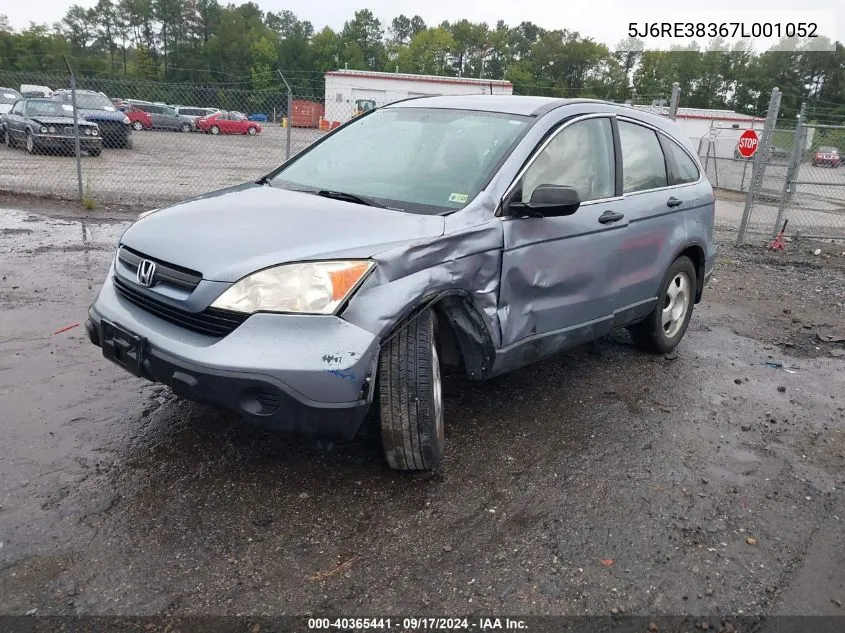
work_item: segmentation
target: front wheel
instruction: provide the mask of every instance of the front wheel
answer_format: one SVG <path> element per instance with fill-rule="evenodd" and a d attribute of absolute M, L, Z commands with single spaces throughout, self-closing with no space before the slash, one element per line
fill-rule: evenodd
<path fill-rule="evenodd" d="M 143 129 L 143 125 L 141 121 L 136 121 L 132 123 L 132 126 L 135 131 L 142 131 Z"/>
<path fill-rule="evenodd" d="M 390 467 L 399 470 L 431 470 L 437 467 L 442 458 L 445 441 L 440 364 L 435 341 L 435 319 L 431 310 L 425 310 L 402 328 L 380 351 L 378 376 L 381 438 L 386 461 Z"/>
<path fill-rule="evenodd" d="M 629 329 L 636 343 L 646 350 L 666 354 L 677 346 L 686 332 L 692 313 L 695 300 L 696 278 L 696 268 L 687 256 L 680 256 L 670 266 L 660 287 L 657 302 L 652 312 L 643 321 L 632 326 Z"/>
<path fill-rule="evenodd" d="M 7 148 L 11 149 L 13 148 L 13 144 L 11 136 L 7 128 L 4 131 L 4 141 Z"/>
<path fill-rule="evenodd" d="M 98 157 L 101 155 L 101 151 L 102 151 L 100 147 L 96 147 L 89 150 L 88 151 L 88 152 L 91 157 Z"/>
<path fill-rule="evenodd" d="M 191 127 L 189 123 L 185 123 L 181 125 L 180 130 L 183 133 L 188 133 L 191 131 Z"/>
<path fill-rule="evenodd" d="M 255 127 L 249 127 L 247 131 L 248 135 L 254 136 L 255 134 L 256 136 L 257 131 Z"/>
<path fill-rule="evenodd" d="M 212 135 L 219 135 L 220 131 L 220 128 L 216 125 L 211 127 L 210 131 Z"/>
<path fill-rule="evenodd" d="M 26 137 L 26 149 L 29 154 L 36 154 L 36 147 L 34 138 L 32 134 L 27 130 Z"/>

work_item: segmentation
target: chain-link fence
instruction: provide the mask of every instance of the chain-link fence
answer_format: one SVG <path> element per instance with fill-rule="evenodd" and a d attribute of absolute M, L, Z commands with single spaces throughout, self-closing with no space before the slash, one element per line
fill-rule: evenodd
<path fill-rule="evenodd" d="M 117 78 L 77 77 L 72 92 L 70 75 L 38 75 L 0 71 L 0 103 L 14 101 L 20 93 L 26 100 L 1 117 L 0 136 L 8 147 L 0 149 L 0 190 L 73 199 L 150 207 L 259 178 L 359 111 L 381 103 L 324 103 L 323 96 L 309 87 L 289 89 L 282 80 L 260 91 L 222 85 L 173 84 Z M 80 167 L 78 176 L 75 144 L 77 135 L 80 142 Z M 74 125 L 74 100 L 79 117 Z"/>
<path fill-rule="evenodd" d="M 787 225 L 787 235 L 827 239 L 845 239 L 845 170 L 840 151 L 845 145 L 845 118 L 838 124 L 821 124 L 809 122 L 805 106 L 794 122 L 777 122 L 781 94 L 775 89 L 759 141 L 759 147 L 752 160 L 740 158 L 715 160 L 708 173 L 715 186 L 748 192 L 739 230 L 738 242 L 770 238 Z M 725 167 L 730 162 L 750 163 L 738 177 L 739 167 Z M 702 159 L 707 166 L 710 148 L 706 147 Z"/>

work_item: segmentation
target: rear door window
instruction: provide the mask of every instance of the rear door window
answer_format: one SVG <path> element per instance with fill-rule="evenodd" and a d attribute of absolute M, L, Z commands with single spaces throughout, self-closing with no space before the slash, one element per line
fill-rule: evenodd
<path fill-rule="evenodd" d="M 665 157 L 656 132 L 644 126 L 619 120 L 618 125 L 622 157 L 623 179 L 623 193 L 631 193 L 664 187 L 668 186 L 668 178 Z"/>

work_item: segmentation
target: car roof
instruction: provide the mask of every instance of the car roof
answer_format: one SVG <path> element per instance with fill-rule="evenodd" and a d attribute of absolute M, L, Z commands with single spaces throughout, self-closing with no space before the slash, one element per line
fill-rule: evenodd
<path fill-rule="evenodd" d="M 557 103 L 563 104 L 576 100 L 559 99 L 546 97 L 503 95 L 454 95 L 450 96 L 436 96 L 412 98 L 390 104 L 386 107 L 436 108 L 474 110 L 527 116 L 534 115 L 540 110 Z"/>
<path fill-rule="evenodd" d="M 573 98 L 560 98 L 516 95 L 457 95 L 455 96 L 438 96 L 411 98 L 386 105 L 385 108 L 432 108 L 472 110 L 526 116 L 538 117 L 552 110 L 578 105 L 593 104 L 596 112 L 620 115 L 652 125 L 675 136 L 678 129 L 676 124 L 666 117 L 634 108 L 627 105 L 593 99 Z"/>

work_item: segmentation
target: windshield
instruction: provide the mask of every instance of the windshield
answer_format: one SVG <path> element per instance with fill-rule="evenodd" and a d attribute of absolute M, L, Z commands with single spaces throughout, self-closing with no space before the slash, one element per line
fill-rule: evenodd
<path fill-rule="evenodd" d="M 77 93 L 76 98 L 77 104 L 77 108 L 90 110 L 117 111 L 114 105 L 106 96 L 95 94 Z"/>
<path fill-rule="evenodd" d="M 833 153 L 837 152 L 837 149 L 832 147 L 820 147 L 818 151 L 821 153 Z"/>
<path fill-rule="evenodd" d="M 0 104 L 12 104 L 23 97 L 16 91 L 10 89 L 4 88 L 0 88 Z"/>
<path fill-rule="evenodd" d="M 52 100 L 31 100 L 26 103 L 26 115 L 31 117 L 73 117 L 73 110 L 71 105 Z"/>
<path fill-rule="evenodd" d="M 528 119 L 522 116 L 463 110 L 431 109 L 411 107 L 396 107 L 376 111 L 351 123 L 323 142 L 304 152 L 291 164 L 275 175 L 270 184 L 291 189 L 328 190 L 363 196 L 405 211 L 426 214 L 435 214 L 462 208 L 478 194 L 496 166 L 528 124 Z"/>

